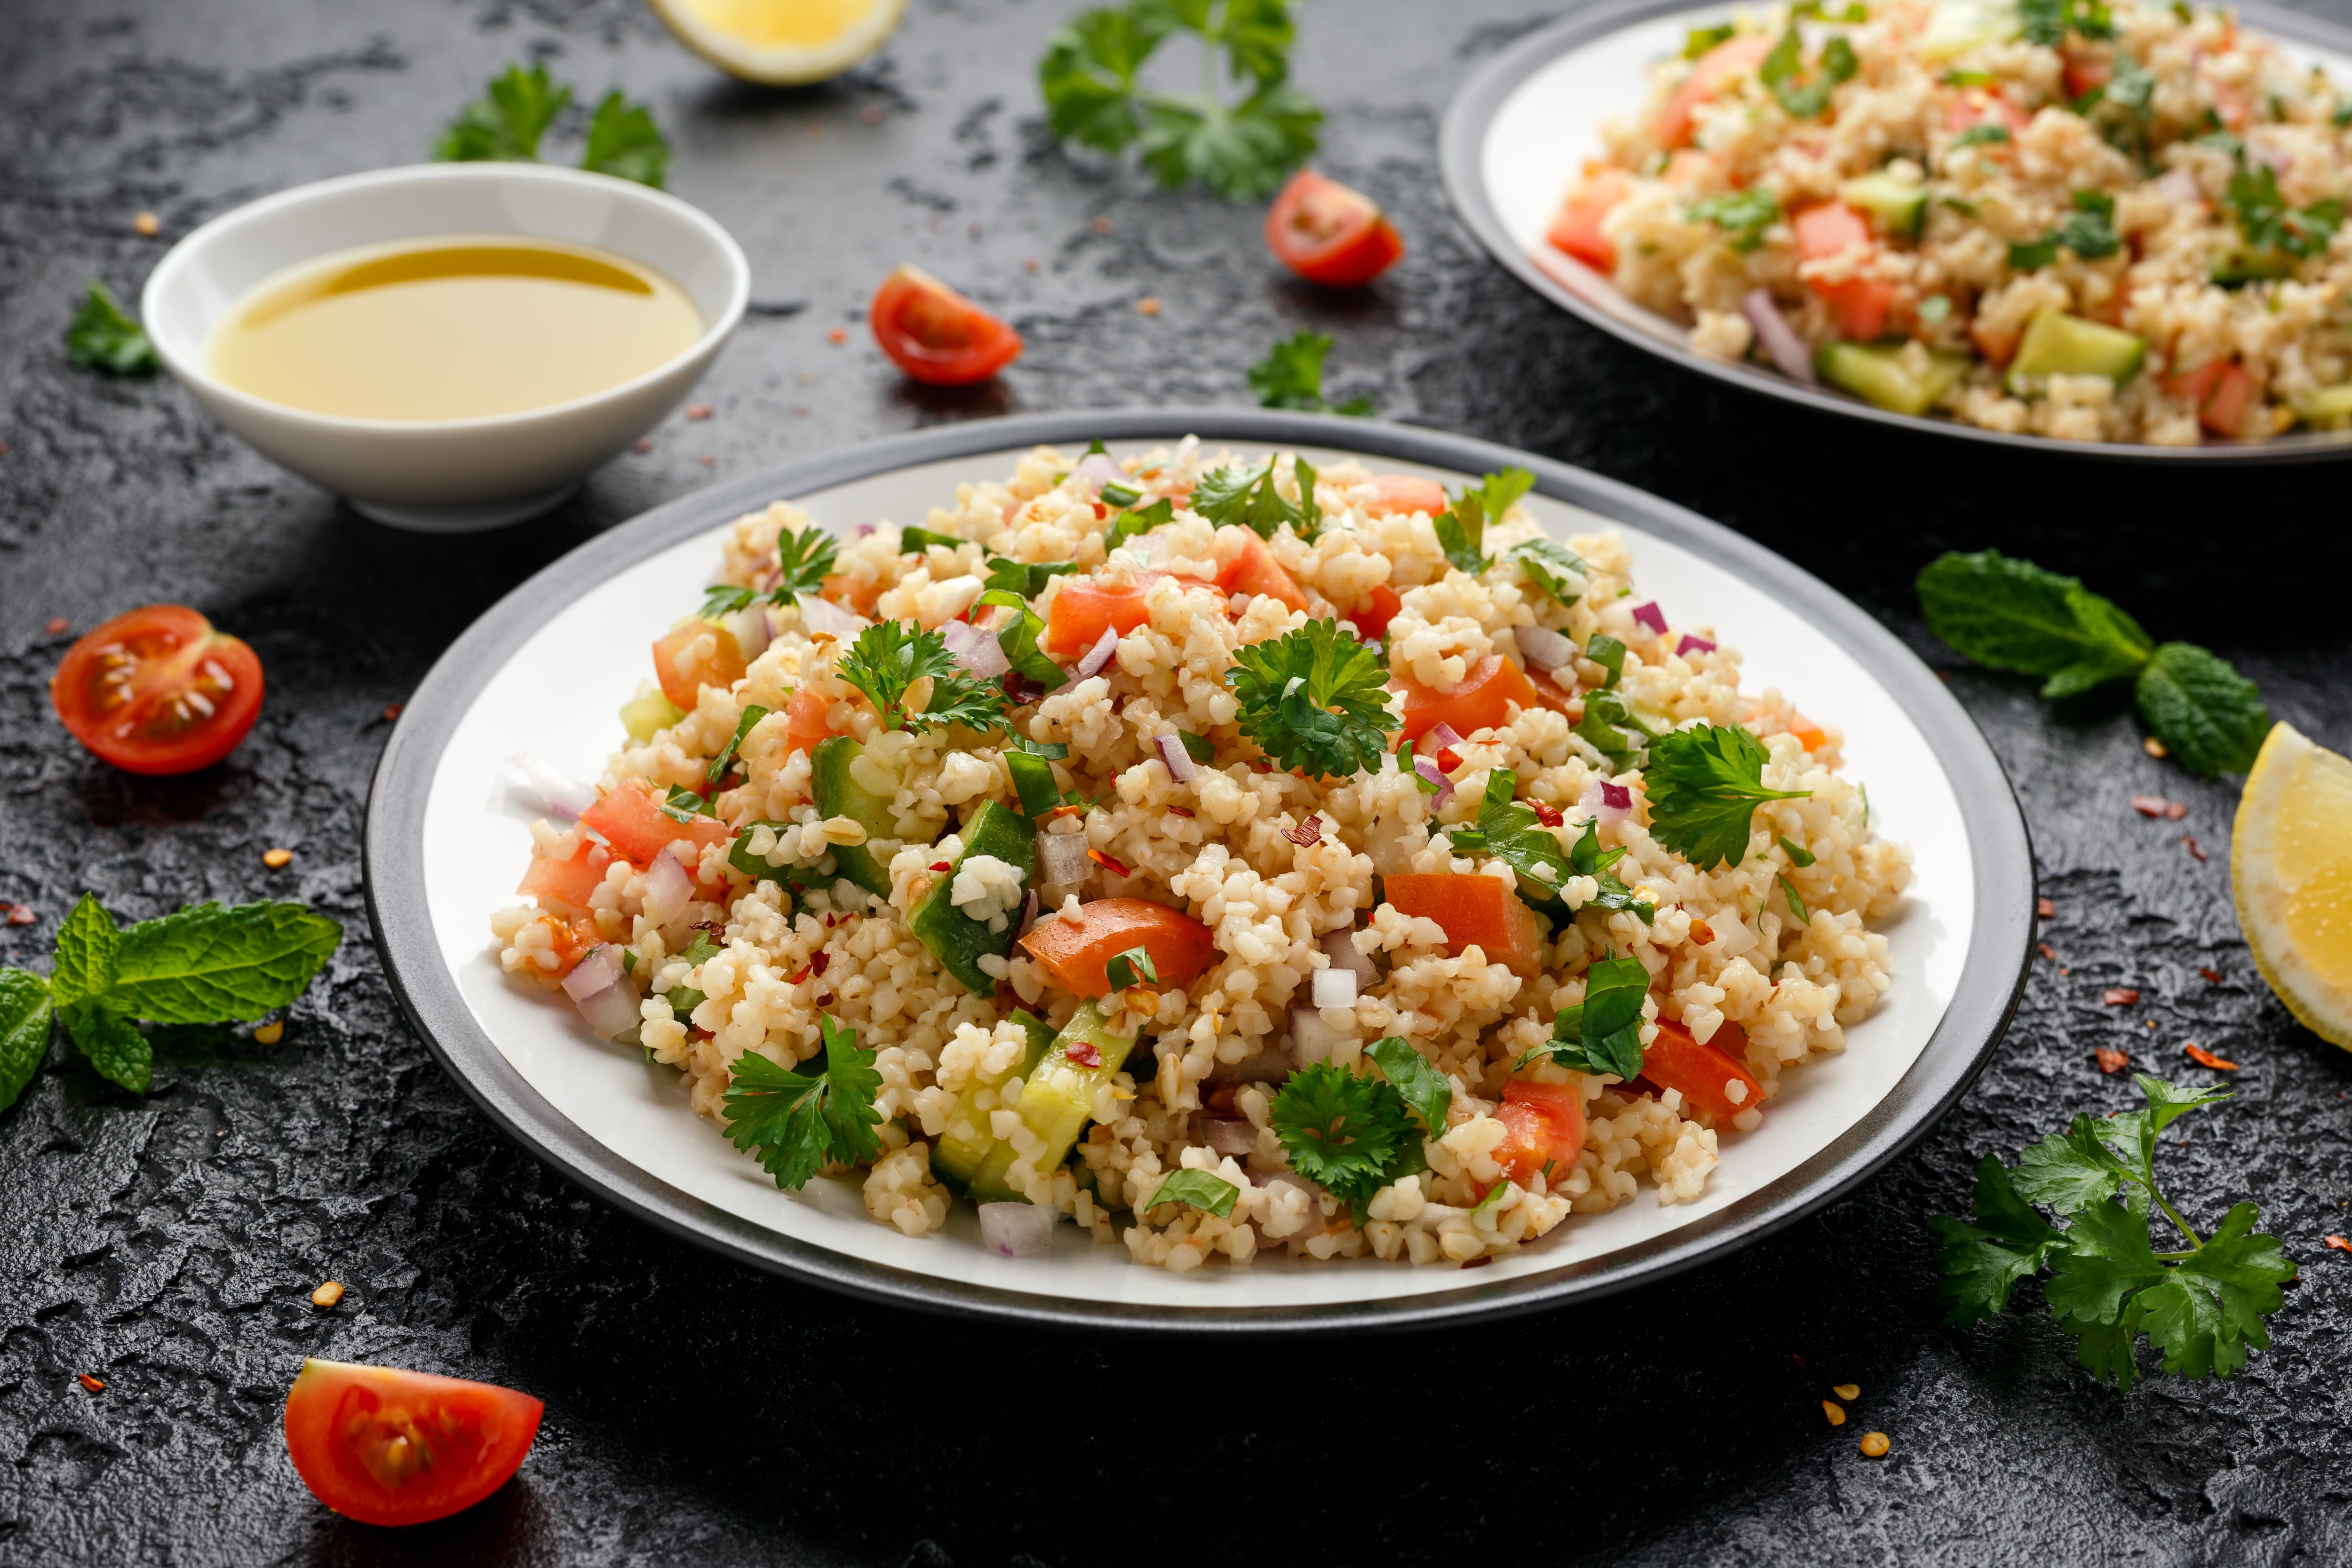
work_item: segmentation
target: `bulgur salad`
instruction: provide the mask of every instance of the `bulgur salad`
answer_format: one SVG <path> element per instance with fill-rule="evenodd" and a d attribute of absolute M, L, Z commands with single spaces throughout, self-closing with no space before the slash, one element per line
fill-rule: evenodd
<path fill-rule="evenodd" d="M 964 484 L 919 527 L 870 526 L 838 542 L 783 501 L 733 523 L 709 600 L 653 645 L 654 677 L 622 711 L 628 737 L 591 788 L 525 764 L 543 803 L 520 904 L 492 919 L 507 974 L 569 995 L 592 1030 L 684 1073 L 692 1104 L 790 1189 L 824 1172 L 855 1176 L 873 1219 L 920 1236 L 972 1198 L 986 1243 L 1015 1257 L 1045 1249 L 1062 1217 L 1141 1262 L 1181 1270 L 1264 1252 L 1473 1265 L 1651 1190 L 1661 1205 L 1699 1198 L 1726 1136 L 1759 1126 L 1788 1071 L 1842 1047 L 1889 986 L 1884 918 L 1911 878 L 1908 850 L 1871 834 L 1867 793 L 1840 773 L 1841 737 L 1775 691 L 1743 695 L 1737 652 L 1635 591 L 1627 545 L 1612 532 L 1554 540 L 1519 502 L 1533 481 L 1511 469 L 1451 495 L 1435 481 L 1279 454 L 1207 454 L 1191 440 L 1132 458 L 1037 449 L 1004 481 Z"/>
<path fill-rule="evenodd" d="M 1686 325 L 1693 350 L 1722 361 L 1752 360 L 1907 415 L 1940 412 L 1973 426 L 2071 440 L 2183 445 L 2352 423 L 2352 234 L 2342 226 L 2352 165 L 2352 97 L 2216 8 L 2092 0 L 1798 0 L 1691 30 L 1681 56 L 1656 63 L 1643 110 L 1602 128 L 1606 157 L 1585 165 L 1549 232 L 1549 245 L 1605 275 L 1631 300 Z"/>

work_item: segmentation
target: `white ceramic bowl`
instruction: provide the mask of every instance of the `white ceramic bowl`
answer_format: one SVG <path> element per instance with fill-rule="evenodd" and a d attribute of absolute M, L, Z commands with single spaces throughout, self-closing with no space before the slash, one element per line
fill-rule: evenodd
<path fill-rule="evenodd" d="M 711 218 L 677 198 L 634 183 L 584 172 L 525 163 L 441 163 L 396 168 L 321 181 L 262 199 L 202 225 L 175 245 L 150 276 L 142 297 L 144 323 L 166 368 L 227 428 L 286 467 L 341 495 L 361 513 L 390 525 L 434 532 L 487 528 L 536 514 L 562 500 L 586 473 L 641 436 L 683 399 L 740 322 L 749 296 L 749 265 L 739 245 Z M 654 371 L 590 396 L 517 413 L 437 421 L 394 421 L 319 414 L 255 397 L 221 382 L 208 371 L 210 339 L 226 314 L 251 287 L 288 267 L 352 247 L 449 234 L 510 234 L 598 246 L 667 274 L 692 298 L 707 327 L 693 346 Z"/>

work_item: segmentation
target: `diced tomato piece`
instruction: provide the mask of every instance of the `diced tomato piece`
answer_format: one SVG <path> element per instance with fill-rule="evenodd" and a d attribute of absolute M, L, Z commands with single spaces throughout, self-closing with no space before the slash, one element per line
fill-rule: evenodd
<path fill-rule="evenodd" d="M 882 588 L 880 580 L 862 580 L 847 574 L 835 574 L 824 577 L 820 585 L 819 596 L 870 618 Z"/>
<path fill-rule="evenodd" d="M 1830 303 L 1843 339 L 1869 342 L 1882 335 L 1897 293 L 1895 285 L 1874 277 L 1856 276 L 1838 282 L 1813 282 L 1811 286 Z M 1811 261 L 1839 256 L 1857 245 L 1867 246 L 1872 239 L 1869 225 L 1863 215 L 1843 203 L 1830 202 L 1811 206 L 1795 214 L 1792 224 L 1802 259 Z"/>
<path fill-rule="evenodd" d="M 1969 336 L 1979 351 L 1996 368 L 2005 368 L 2014 357 L 2021 341 L 2021 332 L 2013 329 L 1998 330 L 1979 323 L 1970 325 Z"/>
<path fill-rule="evenodd" d="M 811 687 L 803 686 L 796 689 L 786 706 L 787 752 L 806 751 L 833 734 L 827 723 L 827 715 L 832 706 L 831 699 Z"/>
<path fill-rule="evenodd" d="M 1827 745 L 1828 737 L 1822 727 L 1800 713 L 1792 712 L 1788 720 L 1785 732 L 1794 737 L 1808 753 L 1817 751 Z"/>
<path fill-rule="evenodd" d="M 690 712 L 697 706 L 703 685 L 729 689 L 744 675 L 747 666 L 732 632 L 716 623 L 697 619 L 685 622 L 652 644 L 656 675 L 665 695 L 680 709 Z"/>
<path fill-rule="evenodd" d="M 1080 997 L 1098 998 L 1111 990 L 1106 966 L 1116 956 L 1140 945 L 1150 955 L 1162 988 L 1188 987 L 1217 957 L 1213 934 L 1207 925 L 1183 912 L 1143 899 L 1120 897 L 1094 901 L 1081 905 L 1076 918 L 1066 915 L 1041 922 L 1021 939 L 1023 947 L 1065 988 Z"/>
<path fill-rule="evenodd" d="M 1290 572 L 1276 560 L 1265 540 L 1253 532 L 1245 532 L 1244 546 L 1233 562 L 1220 570 L 1215 580 L 1218 586 L 1229 593 L 1237 592 L 1276 599 L 1293 611 L 1305 611 L 1310 604 L 1306 593 Z"/>
<path fill-rule="evenodd" d="M 1517 663 L 1491 653 L 1474 666 L 1464 681 L 1451 692 L 1440 693 L 1405 678 L 1402 737 L 1412 741 L 1443 722 L 1465 737 L 1479 729 L 1499 727 L 1507 721 L 1508 706 L 1515 702 L 1524 708 L 1539 706 L 1537 692 Z"/>
<path fill-rule="evenodd" d="M 553 969 L 541 969 L 534 963 L 532 972 L 557 979 L 566 977 L 586 954 L 602 944 L 591 920 L 583 915 L 576 919 L 562 918 L 553 914 L 542 914 L 535 923 L 547 928 L 549 936 L 549 951 L 556 961 Z"/>
<path fill-rule="evenodd" d="M 2165 384 L 2168 394 L 2191 400 L 2198 406 L 2200 424 L 2210 433 L 2227 438 L 2242 437 L 2246 416 L 2255 398 L 2255 382 L 2250 373 L 2234 361 L 2214 361 L 2168 379 Z"/>
<path fill-rule="evenodd" d="M 1665 183 L 1679 189 L 1685 189 L 1701 181 L 1717 167 L 1717 161 L 1711 154 L 1693 149 L 1685 148 L 1671 153 L 1662 177 Z"/>
<path fill-rule="evenodd" d="M 1875 277 L 1854 277 L 1822 292 L 1832 306 L 1841 336 L 1848 340 L 1864 342 L 1874 340 L 1885 334 L 1887 319 L 1898 294 L 1895 285 Z"/>
<path fill-rule="evenodd" d="M 1385 900 L 1406 916 L 1430 918 L 1446 931 L 1449 956 L 1458 956 L 1471 946 L 1477 946 L 1489 962 L 1500 962 L 1522 977 L 1535 975 L 1544 927 L 1510 885 L 1497 878 L 1475 873 L 1394 873 L 1382 879 Z"/>
<path fill-rule="evenodd" d="M 2233 131 L 2242 131 L 2252 117 L 2252 102 L 2241 91 L 2228 83 L 2213 81 L 2208 83 L 2213 100 L 2215 110 L 2226 128 Z"/>
<path fill-rule="evenodd" d="M 614 857 L 608 847 L 583 837 L 569 858 L 558 860 L 536 853 L 517 890 L 519 894 L 535 899 L 541 908 L 567 918 L 587 914 L 593 894 L 601 883 Z"/>
<path fill-rule="evenodd" d="M 1555 1186 L 1575 1163 L 1584 1144 L 1587 1125 L 1580 1094 L 1572 1085 L 1538 1083 L 1514 1079 L 1507 1084 L 1495 1117 L 1506 1127 L 1507 1136 L 1493 1154 L 1507 1177 L 1525 1185 L 1549 1164 L 1553 1167 L 1547 1186 Z"/>
<path fill-rule="evenodd" d="M 1387 583 L 1374 584 L 1364 603 L 1346 617 L 1365 641 L 1370 642 L 1384 636 L 1389 623 L 1402 608 L 1401 597 Z"/>
<path fill-rule="evenodd" d="M 1555 679 L 1552 674 L 1531 668 L 1523 672 L 1538 704 L 1576 722 L 1581 720 L 1581 703 L 1570 689 Z"/>
<path fill-rule="evenodd" d="M 2069 52 L 2063 57 L 2063 81 L 2065 93 L 2069 99 L 2079 98 L 2091 90 L 2106 86 L 2113 75 L 2113 65 L 2110 59 Z"/>
<path fill-rule="evenodd" d="M 716 819 L 694 814 L 681 822 L 657 805 L 649 785 L 633 779 L 609 792 L 581 815 L 581 822 L 604 837 L 615 852 L 636 866 L 648 866 L 672 841 L 688 840 L 698 851 L 712 843 L 726 843 L 731 835 L 727 824 Z M 698 867 L 690 862 L 685 869 L 693 873 Z"/>
<path fill-rule="evenodd" d="M 1602 218 L 1633 189 L 1633 176 L 1626 171 L 1612 167 L 1588 168 L 1586 179 L 1570 195 L 1546 236 L 1551 246 L 1604 274 L 1613 273 L 1616 258 L 1615 247 L 1601 232 Z M 1442 488 L 1437 507 L 1431 508 L 1432 513 L 1444 509 Z"/>
<path fill-rule="evenodd" d="M 1170 574 L 1146 570 L 1129 587 L 1113 587 L 1093 578 L 1065 578 L 1061 582 L 1053 600 L 1043 645 L 1046 653 L 1066 656 L 1082 655 L 1092 649 L 1107 628 L 1124 635 L 1147 620 L 1146 595 L 1151 583 Z"/>
<path fill-rule="evenodd" d="M 1868 246 L 1872 234 L 1865 216 L 1841 202 L 1826 202 L 1806 207 L 1793 216 L 1791 223 L 1801 259 L 1811 261 L 1835 256 L 1856 245 Z"/>
<path fill-rule="evenodd" d="M 1721 1026 L 1712 1040 L 1702 1044 L 1678 1021 L 1659 1019 L 1656 1037 L 1645 1050 L 1642 1075 L 1662 1089 L 1678 1090 L 1686 1107 L 1706 1113 L 1717 1124 L 1727 1125 L 1743 1110 L 1759 1107 L 1763 1098 L 1762 1085 L 1734 1051 L 1745 1051 L 1745 1031 L 1730 1022 Z"/>
<path fill-rule="evenodd" d="M 468 1508 L 499 1489 L 519 1468 L 532 1445 L 544 1411 L 541 1401 L 503 1387 L 404 1370 L 307 1360 L 288 1396 L 284 1427 L 289 1458 L 312 1494 L 334 1512 L 370 1525 L 409 1525 L 437 1520 Z"/>
<path fill-rule="evenodd" d="M 1741 74 L 1760 65 L 1773 46 L 1774 39 L 1763 34 L 1745 34 L 1727 39 L 1698 58 L 1690 74 L 1660 110 L 1653 129 L 1660 144 L 1670 149 L 1686 144 L 1692 136 L 1694 110 L 1712 98 Z"/>
<path fill-rule="evenodd" d="M 1950 103 L 1946 115 L 1948 129 L 1961 132 L 1985 123 L 2000 124 L 2014 136 L 2025 131 L 2031 123 L 2031 116 L 1998 90 L 1982 88 L 1968 89 Z M 1974 149 L 1980 154 L 1996 152 L 2001 144 L 1987 142 Z"/>
<path fill-rule="evenodd" d="M 1369 509 L 1376 515 L 1409 515 L 1418 512 L 1433 517 L 1448 509 L 1449 501 L 1444 487 L 1438 481 L 1416 476 L 1390 474 L 1377 476 L 1372 482 L 1378 493 Z"/>

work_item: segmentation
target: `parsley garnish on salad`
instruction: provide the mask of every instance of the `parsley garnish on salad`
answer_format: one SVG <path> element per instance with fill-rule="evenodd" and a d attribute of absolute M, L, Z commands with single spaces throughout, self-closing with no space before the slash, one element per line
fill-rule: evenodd
<path fill-rule="evenodd" d="M 1131 0 L 1129 5 L 1086 11 L 1055 32 L 1038 68 L 1051 131 L 1059 139 L 1115 154 L 1139 145 L 1144 165 L 1166 188 L 1197 182 L 1230 201 L 1268 196 L 1316 149 L 1322 111 L 1286 80 L 1296 29 L 1286 0 Z M 1196 37 L 1202 51 L 1200 95 L 1166 94 L 1140 85 L 1142 67 L 1169 37 L 1181 31 Z M 1244 89 L 1240 100 L 1229 102 L 1216 89 L 1220 56 L 1226 79 Z"/>
<path fill-rule="evenodd" d="M 1747 853 L 1754 809 L 1765 801 L 1808 797 L 1811 792 L 1774 790 L 1761 786 L 1761 771 L 1769 756 L 1756 737 L 1742 727 L 1703 724 L 1689 729 L 1669 731 L 1654 740 L 1643 776 L 1652 815 L 1651 833 L 1659 843 L 1703 870 L 1719 863 L 1738 867 Z"/>
<path fill-rule="evenodd" d="M 1327 334 L 1302 330 L 1275 343 L 1265 359 L 1248 368 L 1246 380 L 1264 407 L 1317 412 L 1330 411 L 1352 417 L 1370 414 L 1374 401 L 1363 395 L 1335 405 L 1326 402 L 1323 392 L 1324 365 L 1334 340 Z"/>
<path fill-rule="evenodd" d="M 1931 632 L 1976 664 L 2043 678 L 2042 695 L 2053 700 L 2075 695 L 2116 680 L 2133 677 L 2137 709 L 2158 739 L 2190 771 L 2207 776 L 2249 768 L 2272 722 L 2256 687 L 2225 661 L 2194 643 L 2153 642 L 2130 615 L 2074 579 L 1989 550 L 1970 555 L 1948 552 L 1921 570 L 1916 588 Z"/>
<path fill-rule="evenodd" d="M 1711 224 L 1725 232 L 1731 250 L 1744 254 L 1758 249 L 1763 242 L 1765 229 L 1783 216 L 1780 200 L 1769 190 L 1753 186 L 1745 190 L 1702 198 L 1685 209 L 1688 221 Z"/>
<path fill-rule="evenodd" d="M 103 281 L 93 281 L 68 329 L 66 339 L 68 362 L 75 368 L 101 370 L 117 376 L 142 376 L 152 374 L 161 368 L 161 361 L 142 327 L 124 311 Z"/>
<path fill-rule="evenodd" d="M 776 542 L 778 585 L 766 592 L 722 583 L 709 590 L 699 615 L 705 619 L 745 609 L 755 602 L 793 603 L 800 594 L 821 592 L 824 580 L 833 573 L 836 560 L 837 542 L 822 528 L 813 527 L 803 531 L 780 530 Z"/>
<path fill-rule="evenodd" d="M 1295 1171 L 1321 1185 L 1350 1206 L 1360 1218 L 1379 1188 L 1425 1167 L 1410 1104 L 1393 1083 L 1359 1075 L 1328 1061 L 1316 1063 L 1293 1073 L 1273 1097 L 1268 1119 Z"/>
<path fill-rule="evenodd" d="M 883 1079 L 874 1066 L 877 1052 L 857 1047 L 856 1030 L 837 1025 L 829 1014 L 817 1014 L 823 1050 L 814 1073 L 785 1068 L 751 1051 L 730 1064 L 730 1084 L 722 1101 L 729 1137 L 740 1149 L 755 1154 L 781 1188 L 796 1191 L 828 1164 L 848 1166 L 869 1162 L 880 1150 L 873 1127 L 882 1120 L 874 1104 Z"/>
<path fill-rule="evenodd" d="M 1420 1117 L 1430 1136 L 1442 1136 L 1445 1131 L 1454 1092 L 1449 1080 L 1404 1038 L 1391 1035 L 1365 1047 L 1364 1053 Z"/>
<path fill-rule="evenodd" d="M 1790 26 L 1760 64 L 1758 76 L 1787 113 L 1797 119 L 1818 117 L 1827 109 L 1833 86 L 1853 78 L 1858 69 L 1858 60 L 1848 40 L 1842 35 L 1832 36 L 1822 46 L 1814 75 L 1807 75 L 1802 67 L 1802 38 L 1792 16 Z"/>
<path fill-rule="evenodd" d="M 1533 884 L 1538 904 L 1557 904 L 1562 881 L 1571 873 L 1570 860 L 1553 831 L 1545 827 L 1532 808 L 1514 801 L 1517 779 L 1512 769 L 1491 768 L 1480 801 L 1475 827 L 1457 827 L 1447 831 L 1454 852 L 1465 855 L 1486 854 L 1504 861 L 1525 883 Z"/>
<path fill-rule="evenodd" d="M 488 83 L 482 97 L 466 105 L 433 146 L 436 161 L 539 162 L 539 148 L 548 130 L 574 99 L 571 86 L 553 83 L 543 62 L 534 62 L 528 69 L 513 65 Z M 670 150 L 647 110 L 614 89 L 601 100 L 589 123 L 581 167 L 657 188 L 664 186 Z"/>
<path fill-rule="evenodd" d="M 2087 39 L 2105 39 L 2115 36 L 2111 12 L 2105 0 L 2018 0 L 2017 10 L 2022 36 L 2029 42 L 2049 48 L 2060 48 L 2063 44 L 2070 30 Z"/>
<path fill-rule="evenodd" d="M 1335 621 L 1315 620 L 1280 637 L 1236 648 L 1227 678 L 1239 702 L 1238 722 L 1243 732 L 1282 767 L 1305 768 L 1310 777 L 1348 778 L 1376 765 L 1397 722 L 1389 706 L 1388 667 L 1379 651 L 1342 633 Z"/>
<path fill-rule="evenodd" d="M 1002 720 L 1003 698 L 1000 689 L 966 673 L 949 653 L 943 633 L 898 622 L 881 622 L 864 630 L 836 662 L 836 674 L 869 698 L 886 730 L 912 726 L 919 719 L 923 727 L 959 724 L 976 730 L 991 729 Z M 933 682 L 930 696 L 919 713 L 904 707 L 907 692 L 917 680 L 927 677 Z"/>
<path fill-rule="evenodd" d="M 705 775 L 706 785 L 714 789 L 726 778 L 733 767 L 741 747 L 752 728 L 771 711 L 758 704 L 747 704 L 742 709 L 734 731 L 710 761 Z"/>
<path fill-rule="evenodd" d="M 1586 565 L 1580 557 L 1550 538 L 1539 536 L 1509 548 L 1505 558 L 1515 562 L 1548 594 L 1563 606 L 1570 606 L 1581 598 L 1587 588 Z"/>
<path fill-rule="evenodd" d="M 2233 1205 L 2211 1237 L 2200 1238 L 2158 1187 L 2152 1158 L 2163 1130 L 2179 1117 L 2227 1100 L 2229 1089 L 2197 1091 L 2145 1075 L 2134 1075 L 2146 1108 L 2105 1118 L 2078 1113 L 2067 1128 L 2024 1150 L 2013 1172 L 1990 1154 L 1976 1167 L 1972 1220 L 1936 1216 L 1928 1225 L 1940 1245 L 1937 1266 L 1948 1322 L 1962 1326 L 2002 1312 L 2017 1282 L 2050 1270 L 2042 1292 L 2054 1320 L 2078 1341 L 2078 1360 L 2098 1379 L 2127 1388 L 2139 1372 L 2134 1351 L 2143 1333 L 2161 1353 L 2164 1372 L 2194 1377 L 2231 1375 L 2270 1342 L 2262 1320 L 2283 1305 L 2282 1288 L 2299 1275 L 2276 1238 L 2254 1232 L 2260 1211 L 2250 1200 Z M 2179 1250 L 2155 1250 L 2152 1208 L 2189 1245 Z M 2053 1227 L 2039 1208 L 2067 1223 Z"/>
<path fill-rule="evenodd" d="M 1206 1171 L 1185 1168 L 1171 1173 L 1142 1207 L 1145 1212 L 1164 1203 L 1182 1203 L 1221 1218 L 1229 1217 L 1238 1197 L 1239 1187 Z"/>
<path fill-rule="evenodd" d="M 1477 486 L 1465 486 L 1450 507 L 1432 520 L 1439 543 L 1451 564 L 1467 574 L 1476 576 L 1493 564 L 1482 553 L 1484 528 L 1534 488 L 1534 476 L 1527 470 L 1512 467 L 1485 476 Z"/>
<path fill-rule="evenodd" d="M 2098 260 L 2116 255 L 2122 242 L 2113 226 L 2114 197 L 2098 192 L 2076 191 L 2072 198 L 2075 211 L 2039 239 L 2029 242 L 2012 242 L 2009 246 L 2009 266 L 2017 271 L 2032 271 L 2053 264 L 2062 246 L 2084 260 Z"/>
<path fill-rule="evenodd" d="M 1294 475 L 1302 500 L 1294 504 L 1276 488 L 1275 459 L 1271 457 L 1255 468 L 1230 465 L 1211 471 L 1200 477 L 1193 493 L 1191 508 L 1217 527 L 1246 526 L 1268 539 L 1286 523 L 1303 539 L 1310 540 L 1319 529 L 1319 508 L 1314 498 L 1315 471 L 1301 459 L 1294 458 Z"/>

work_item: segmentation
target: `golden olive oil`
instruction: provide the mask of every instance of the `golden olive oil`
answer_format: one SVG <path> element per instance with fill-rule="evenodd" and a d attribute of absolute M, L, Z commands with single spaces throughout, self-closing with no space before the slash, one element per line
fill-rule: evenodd
<path fill-rule="evenodd" d="M 592 395 L 654 370 L 688 349 L 705 329 L 699 311 L 677 284 L 655 269 L 600 249 L 520 236 L 440 236 L 343 253 L 301 266 L 265 281 L 227 314 L 211 343 L 211 370 L 220 381 L 248 394 L 303 410 L 339 416 L 402 421 L 447 420 L 513 413 Z"/>

